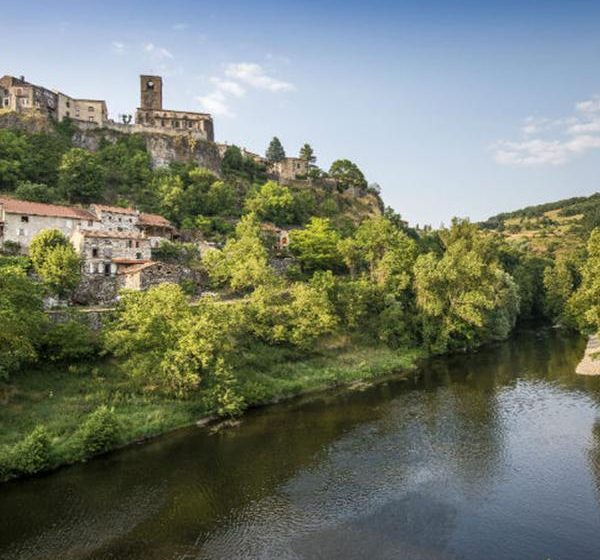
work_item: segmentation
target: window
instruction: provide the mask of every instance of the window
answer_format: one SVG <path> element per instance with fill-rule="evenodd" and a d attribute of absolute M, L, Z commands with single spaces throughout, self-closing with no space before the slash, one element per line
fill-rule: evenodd
<path fill-rule="evenodd" d="M 70 108 L 70 101 L 66 101 L 66 107 L 69 108 Z"/>
<path fill-rule="evenodd" d="M 138 260 L 142 260 L 142 253 L 138 252 L 137 254 L 136 252 L 136 259 Z"/>
<path fill-rule="evenodd" d="M 120 218 L 119 216 L 118 221 L 121 222 L 122 220 L 121 216 Z"/>
<path fill-rule="evenodd" d="M 93 116 L 89 116 L 88 118 L 89 122 L 94 122 L 94 118 Z"/>
<path fill-rule="evenodd" d="M 21 216 L 21 222 L 24 223 L 28 223 L 29 221 L 29 217 L 27 216 Z"/>
<path fill-rule="evenodd" d="M 132 240 L 128 240 L 127 242 L 127 246 L 128 248 L 132 248 L 133 244 Z"/>
<path fill-rule="evenodd" d="M 92 248 L 92 256 L 93 258 L 97 258 L 98 256 L 98 248 Z"/>
<path fill-rule="evenodd" d="M 70 111 L 66 111 L 66 116 L 69 117 L 70 115 Z"/>
<path fill-rule="evenodd" d="M 92 220 L 88 220 L 87 224 L 89 228 L 90 227 L 93 227 L 94 223 Z"/>
<path fill-rule="evenodd" d="M 104 275 L 106 276 L 110 276 L 111 272 L 111 266 L 109 263 L 105 263 L 104 266 Z"/>
<path fill-rule="evenodd" d="M 192 128 L 193 123 L 191 122 L 193 121 L 188 121 L 188 128 Z"/>
<path fill-rule="evenodd" d="M 96 109 L 92 106 L 88 106 L 88 112 L 94 112 L 95 110 Z"/>
<path fill-rule="evenodd" d="M 25 230 L 23 228 L 19 228 L 19 233 L 18 231 L 19 236 L 24 236 L 25 234 Z"/>
<path fill-rule="evenodd" d="M 152 81 L 148 81 L 147 84 L 147 89 L 151 89 L 150 90 L 154 89 L 154 82 Z"/>
<path fill-rule="evenodd" d="M 136 248 L 139 248 L 140 244 L 139 241 L 136 241 L 135 244 Z"/>

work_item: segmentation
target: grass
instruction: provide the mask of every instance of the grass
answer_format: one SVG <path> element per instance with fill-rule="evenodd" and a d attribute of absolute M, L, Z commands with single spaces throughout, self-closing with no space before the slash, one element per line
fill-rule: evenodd
<path fill-rule="evenodd" d="M 50 366 L 24 372 L 14 376 L 10 384 L 0 386 L 0 459 L 10 457 L 11 451 L 38 426 L 43 426 L 50 437 L 51 449 L 48 466 L 52 468 L 86 458 L 80 444 L 80 428 L 93 411 L 105 404 L 112 409 L 120 427 L 116 445 L 121 445 L 185 426 L 214 413 L 204 391 L 200 390 L 184 401 L 137 389 L 125 372 L 112 361 L 107 360 L 85 366 L 71 367 Z M 302 357 L 287 349 L 259 346 L 244 352 L 244 363 L 238 370 L 239 390 L 250 407 L 362 380 L 366 380 L 413 368 L 423 353 L 418 349 L 392 350 L 386 347 L 345 337 L 331 339 L 311 355 Z M 19 474 L 5 467 L 4 478 Z M 0 479 L 4 476 L 0 465 Z"/>

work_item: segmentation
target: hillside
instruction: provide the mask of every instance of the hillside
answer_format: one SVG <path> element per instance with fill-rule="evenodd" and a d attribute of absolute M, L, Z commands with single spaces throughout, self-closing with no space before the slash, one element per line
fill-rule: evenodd
<path fill-rule="evenodd" d="M 483 228 L 500 232 L 510 241 L 518 244 L 540 254 L 553 255 L 575 251 L 583 248 L 588 236 L 592 229 L 600 224 L 600 192 L 587 197 L 576 197 L 528 207 L 521 209 L 496 215 L 479 224 Z"/>
<path fill-rule="evenodd" d="M 251 208 L 261 220 L 282 227 L 304 226 L 312 216 L 329 218 L 334 226 L 342 232 L 350 231 L 366 218 L 383 214 L 383 203 L 376 190 L 367 187 L 367 181 L 357 167 L 350 169 L 347 182 L 342 175 L 334 178 L 313 165 L 309 179 L 282 177 L 266 165 L 233 146 L 221 148 L 213 142 L 198 140 L 182 134 L 147 132 L 126 133 L 121 130 L 125 125 L 112 124 L 109 128 L 65 121 L 57 123 L 35 114 L 27 116 L 4 112 L 0 116 L 0 193 L 4 196 L 46 203 L 71 204 L 101 203 L 120 206 L 133 206 L 140 210 L 165 216 L 181 229 L 209 240 L 221 240 L 233 232 L 235 222 Z M 282 184 L 275 188 L 272 184 L 263 189 L 270 180 Z"/>

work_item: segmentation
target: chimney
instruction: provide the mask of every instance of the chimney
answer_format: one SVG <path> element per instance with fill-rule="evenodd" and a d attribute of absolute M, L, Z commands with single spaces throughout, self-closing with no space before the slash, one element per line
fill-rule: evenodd
<path fill-rule="evenodd" d="M 25 82 L 25 76 L 23 75 L 20 76 L 20 81 Z"/>

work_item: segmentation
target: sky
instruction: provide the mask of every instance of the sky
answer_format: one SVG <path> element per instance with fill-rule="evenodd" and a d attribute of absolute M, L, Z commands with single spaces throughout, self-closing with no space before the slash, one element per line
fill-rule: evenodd
<path fill-rule="evenodd" d="M 412 224 L 446 225 L 455 216 L 481 220 L 499 212 L 600 190 L 600 1 L 431 1 L 237 1 L 60 1 L 51 2 L 22 0 L 4 5 L 0 17 L 0 74 L 24 75 L 30 81 L 75 96 L 106 99 L 112 117 L 134 112 L 139 103 L 139 74 L 162 74 L 165 108 L 212 112 L 216 138 L 263 154 L 271 138 L 278 135 L 289 155 L 296 155 L 303 142 L 312 144 L 322 169 L 341 157 L 357 162 L 369 181 L 381 185 L 383 200 Z"/>

